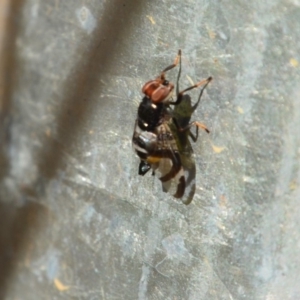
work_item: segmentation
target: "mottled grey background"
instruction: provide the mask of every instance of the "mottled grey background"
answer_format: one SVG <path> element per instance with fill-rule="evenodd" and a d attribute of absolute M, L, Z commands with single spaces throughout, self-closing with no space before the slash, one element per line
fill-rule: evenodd
<path fill-rule="evenodd" d="M 298 299 L 300 292 L 300 226 L 299 222 L 300 200 L 300 173 L 299 168 L 300 146 L 300 42 L 300 0 L 237 1 L 117 0 L 103 1 L 15 0 L 6 2 L 5 20 L 0 27 L 3 35 L 1 50 L 0 163 L 0 287 L 1 299 L 273 299 Z M 143 83 L 157 75 L 160 70 L 172 62 L 179 48 L 183 51 L 181 87 L 210 75 L 214 78 L 193 118 L 206 124 L 211 130 L 210 136 L 201 131 L 198 143 L 193 144 L 197 167 L 197 190 L 192 204 L 186 207 L 161 191 L 161 183 L 150 176 L 137 176 L 138 161 L 131 148 L 133 125 Z M 171 70 L 169 78 L 176 80 L 176 70 Z M 193 91 L 190 95 L 196 100 L 198 92 Z"/>

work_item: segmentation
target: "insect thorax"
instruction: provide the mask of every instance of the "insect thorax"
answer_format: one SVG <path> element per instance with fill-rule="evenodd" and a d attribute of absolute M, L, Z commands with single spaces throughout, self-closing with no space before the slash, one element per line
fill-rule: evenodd
<path fill-rule="evenodd" d="M 145 96 L 140 104 L 138 108 L 138 123 L 139 127 L 143 130 L 150 131 L 154 131 L 156 127 L 162 123 L 164 117 L 165 111 L 165 107 L 163 103 L 153 104 L 151 100 L 151 99 L 146 96 Z"/>

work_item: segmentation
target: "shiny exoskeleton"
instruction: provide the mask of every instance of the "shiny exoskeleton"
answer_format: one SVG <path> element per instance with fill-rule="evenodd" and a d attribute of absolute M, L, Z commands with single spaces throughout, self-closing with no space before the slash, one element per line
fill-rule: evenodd
<path fill-rule="evenodd" d="M 177 133 L 182 133 L 189 132 L 189 128 L 194 125 L 198 136 L 198 128 L 201 128 L 209 132 L 205 125 L 198 122 L 193 122 L 188 124 L 184 128 L 180 128 L 178 120 L 174 118 L 173 111 L 169 105 L 180 105 L 185 96 L 184 93 L 199 86 L 203 86 L 198 101 L 199 102 L 205 88 L 212 79 L 211 77 L 183 90 L 179 92 L 177 87 L 176 101 L 172 101 L 172 96 L 174 88 L 174 84 L 165 79 L 165 73 L 173 68 L 179 63 L 181 68 L 181 51 L 179 50 L 178 54 L 173 64 L 164 69 L 158 77 L 145 83 L 142 89 L 144 96 L 138 108 L 132 141 L 134 150 L 140 158 L 139 171 L 139 175 L 144 175 L 151 169 L 154 174 L 160 174 L 160 178 L 164 192 L 173 192 L 174 198 L 183 198 L 187 185 L 187 181 L 190 185 L 192 181 L 195 186 L 194 178 L 186 180 L 186 176 L 190 177 L 189 170 L 185 165 L 190 165 L 194 168 L 196 167 L 190 163 L 186 163 L 187 160 L 179 150 L 183 149 L 184 145 L 180 145 L 180 139 L 176 138 Z M 194 194 L 194 188 L 186 200 L 182 200 L 184 204 L 190 204 Z"/>
<path fill-rule="evenodd" d="M 170 116 L 166 106 L 162 103 L 154 104 L 149 97 L 144 97 L 138 108 L 138 117 L 136 121 L 133 137 L 133 146 L 141 161 L 139 167 L 139 175 L 145 175 L 152 167 L 153 171 L 159 170 L 161 174 L 160 180 L 165 183 L 175 178 L 182 168 L 181 161 L 176 142 L 168 124 Z M 183 174 L 181 174 L 176 192 L 173 196 L 180 199 L 183 195 L 185 187 Z M 164 166 L 162 166 L 162 162 L 164 162 Z M 168 160 L 168 167 L 166 164 Z"/>

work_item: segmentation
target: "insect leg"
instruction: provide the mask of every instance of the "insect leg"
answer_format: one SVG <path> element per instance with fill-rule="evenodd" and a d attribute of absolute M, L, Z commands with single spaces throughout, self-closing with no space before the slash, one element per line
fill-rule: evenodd
<path fill-rule="evenodd" d="M 180 51 L 179 62 L 179 69 L 177 77 L 176 88 L 176 97 L 178 97 L 179 93 L 179 82 L 181 74 L 181 53 Z"/>
<path fill-rule="evenodd" d="M 204 130 L 208 133 L 210 132 L 208 128 L 203 124 L 197 121 L 192 122 L 190 123 L 186 126 L 182 128 L 180 127 L 176 118 L 172 118 L 173 121 L 178 131 L 183 132 L 189 130 L 192 126 L 196 126 L 196 135 L 195 135 L 190 132 L 189 134 L 194 142 L 196 142 L 198 138 L 198 132 L 199 128 L 203 129 Z"/>
<path fill-rule="evenodd" d="M 181 61 L 181 51 L 179 48 L 178 53 L 175 59 L 173 64 L 171 65 L 170 65 L 164 69 L 161 73 L 160 77 L 163 79 L 165 78 L 165 72 L 166 72 L 172 69 L 178 65 L 179 61 Z"/>
<path fill-rule="evenodd" d="M 180 104 L 181 100 L 182 101 L 184 93 L 188 91 L 203 85 L 203 89 L 202 87 L 199 97 L 199 98 L 198 102 L 200 100 L 204 90 L 212 79 L 212 77 L 208 77 L 208 78 L 201 81 L 192 86 L 189 87 L 178 93 L 176 101 L 172 102 L 170 100 L 169 104 L 176 105 Z"/>
<path fill-rule="evenodd" d="M 139 165 L 138 174 L 144 176 L 151 168 L 151 166 L 146 162 L 142 160 L 141 160 Z"/>

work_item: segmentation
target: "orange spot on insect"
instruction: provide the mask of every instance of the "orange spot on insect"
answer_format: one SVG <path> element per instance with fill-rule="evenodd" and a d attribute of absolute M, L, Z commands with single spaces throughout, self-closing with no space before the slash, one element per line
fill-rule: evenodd
<path fill-rule="evenodd" d="M 56 288 L 60 291 L 65 291 L 70 289 L 70 286 L 67 286 L 62 283 L 59 279 L 55 278 L 54 280 L 54 284 Z"/>
<path fill-rule="evenodd" d="M 160 157 L 150 156 L 147 158 L 147 162 L 151 164 L 159 162 L 161 158 Z"/>

